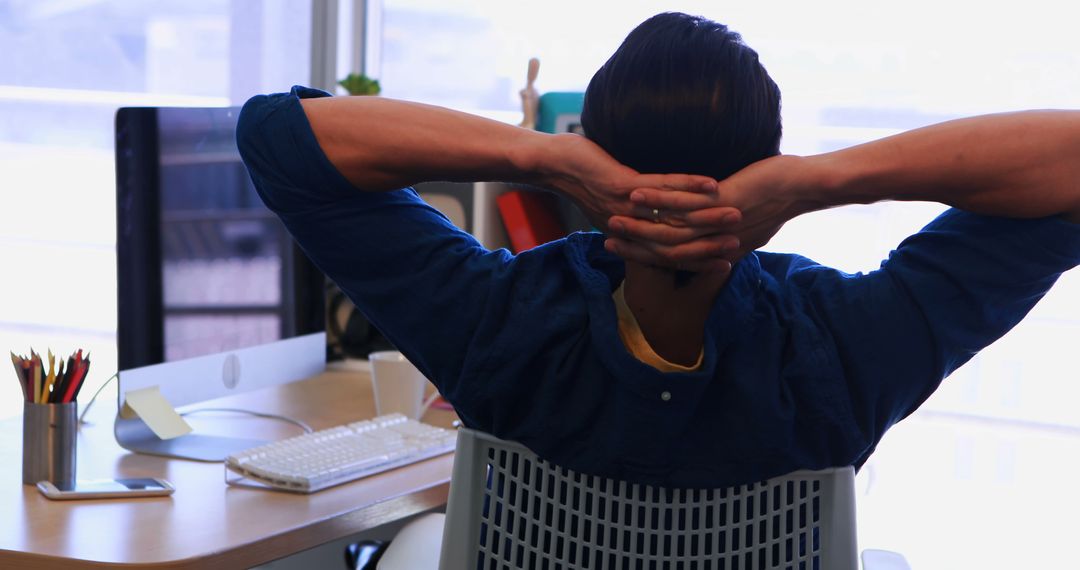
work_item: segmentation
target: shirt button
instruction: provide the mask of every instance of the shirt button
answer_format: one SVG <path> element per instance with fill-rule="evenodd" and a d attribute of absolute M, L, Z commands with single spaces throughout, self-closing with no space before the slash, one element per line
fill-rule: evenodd
<path fill-rule="evenodd" d="M 660 395 L 661 400 L 666 402 L 670 400 L 671 398 L 671 393 L 668 391 L 663 391 Z"/>

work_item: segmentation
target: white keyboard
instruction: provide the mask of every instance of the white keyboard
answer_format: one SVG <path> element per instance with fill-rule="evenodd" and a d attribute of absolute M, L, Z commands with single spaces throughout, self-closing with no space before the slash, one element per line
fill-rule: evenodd
<path fill-rule="evenodd" d="M 452 451 L 456 442 L 456 432 L 411 420 L 400 414 L 389 414 L 372 419 L 327 429 L 267 444 L 228 456 L 225 461 L 226 469 L 244 477 L 274 488 L 301 493 L 310 493 Z"/>

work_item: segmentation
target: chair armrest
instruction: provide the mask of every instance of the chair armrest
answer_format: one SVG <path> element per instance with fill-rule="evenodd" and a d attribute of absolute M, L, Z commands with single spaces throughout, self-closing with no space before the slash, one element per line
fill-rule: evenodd
<path fill-rule="evenodd" d="M 899 553 L 883 550 L 871 549 L 867 549 L 862 552 L 861 558 L 863 570 L 911 570 L 911 569 L 905 558 Z"/>

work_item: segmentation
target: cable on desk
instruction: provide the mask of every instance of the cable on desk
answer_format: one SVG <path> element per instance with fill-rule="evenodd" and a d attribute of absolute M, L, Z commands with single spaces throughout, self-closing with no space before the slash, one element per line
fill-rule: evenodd
<path fill-rule="evenodd" d="M 265 413 L 236 408 L 202 408 L 181 413 L 182 416 L 205 412 L 222 412 L 241 413 L 263 418 L 280 420 L 298 426 L 307 433 L 311 433 L 315 430 L 307 424 L 299 420 L 276 414 Z M 108 378 L 95 392 L 85 406 L 78 419 L 78 424 L 82 425 L 87 423 L 84 418 L 100 394 L 113 380 L 118 378 L 118 371 Z"/>
<path fill-rule="evenodd" d="M 258 412 L 239 408 L 202 408 L 181 413 L 179 414 L 183 416 L 206 412 L 225 412 L 246 414 L 258 417 L 278 420 L 293 424 L 301 428 L 307 433 L 313 433 L 314 429 L 307 424 L 299 420 L 276 414 Z"/>
<path fill-rule="evenodd" d="M 81 426 L 86 423 L 84 419 L 90 408 L 104 388 L 114 380 L 118 378 L 118 371 L 108 378 L 95 392 L 83 409 L 78 418 L 77 424 Z"/>

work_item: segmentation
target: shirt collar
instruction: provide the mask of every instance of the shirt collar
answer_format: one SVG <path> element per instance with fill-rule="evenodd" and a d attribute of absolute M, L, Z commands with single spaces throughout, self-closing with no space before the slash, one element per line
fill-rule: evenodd
<path fill-rule="evenodd" d="M 599 352 L 608 363 L 610 369 L 637 387 L 643 395 L 652 396 L 661 386 L 674 390 L 683 385 L 700 390 L 706 379 L 714 377 L 721 348 L 733 339 L 742 326 L 753 315 L 753 306 L 760 284 L 761 267 L 756 255 L 751 253 L 734 265 L 732 276 L 719 295 L 711 310 L 705 332 L 704 347 L 705 353 L 701 368 L 694 372 L 684 373 L 662 373 L 640 362 L 627 352 L 617 332 L 617 317 L 611 295 L 625 277 L 625 265 L 621 259 L 606 251 L 603 246 L 605 235 L 598 233 L 576 233 L 568 237 L 565 253 L 579 281 L 587 303 L 593 342 L 604 348 Z M 678 405 L 691 405 L 683 399 Z"/>
<path fill-rule="evenodd" d="M 612 294 L 625 277 L 625 266 L 622 260 L 604 249 L 603 243 L 606 238 L 602 233 L 576 233 L 569 236 L 566 251 L 591 304 L 605 304 L 609 302 Z M 733 266 L 731 277 L 719 293 L 710 312 L 709 322 L 730 322 L 735 325 L 745 323 L 752 315 L 754 301 L 761 286 L 761 265 L 756 252 L 750 252 Z"/>

